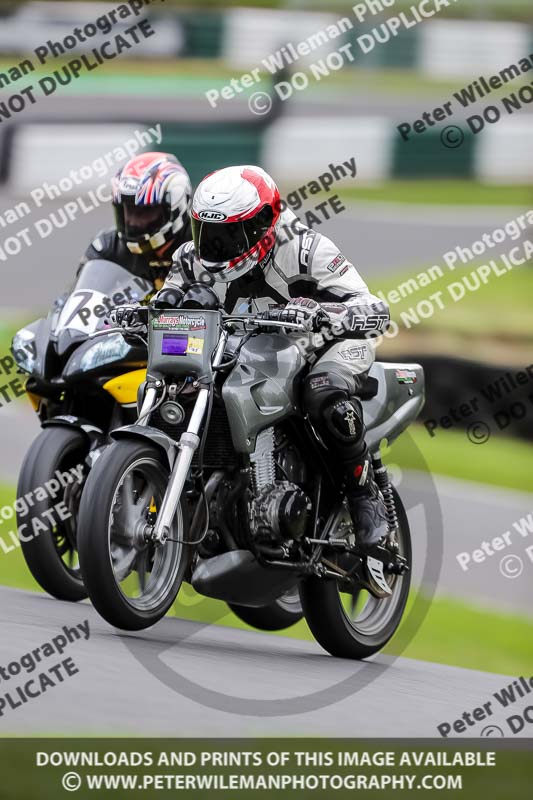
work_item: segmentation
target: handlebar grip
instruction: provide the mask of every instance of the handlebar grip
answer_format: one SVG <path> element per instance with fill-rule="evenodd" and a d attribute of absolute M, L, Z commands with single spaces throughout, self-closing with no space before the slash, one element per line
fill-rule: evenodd
<path fill-rule="evenodd" d="M 149 312 L 148 307 L 137 305 L 135 306 L 118 306 L 110 312 L 109 317 L 112 323 L 125 328 L 129 326 L 147 324 L 149 318 L 148 316 Z"/>

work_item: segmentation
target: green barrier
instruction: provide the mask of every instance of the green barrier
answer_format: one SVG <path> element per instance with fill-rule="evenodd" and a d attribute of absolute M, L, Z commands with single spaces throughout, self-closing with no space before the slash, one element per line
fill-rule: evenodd
<path fill-rule="evenodd" d="M 260 129 L 247 129 L 241 125 L 217 125 L 200 124 L 187 126 L 175 125 L 162 125 L 163 140 L 161 146 L 162 150 L 174 153 L 189 171 L 193 185 L 197 185 L 205 175 L 215 170 L 228 166 L 242 164 L 255 164 L 260 161 L 262 132 Z"/>
<path fill-rule="evenodd" d="M 400 32 L 397 37 L 392 38 L 386 45 L 375 45 L 380 55 L 380 67 L 385 68 L 410 69 L 416 70 L 418 66 L 420 36 L 418 29 L 407 29 Z"/>
<path fill-rule="evenodd" d="M 379 22 L 356 23 L 355 28 L 348 33 L 346 38 L 352 45 L 352 52 L 355 56 L 354 67 L 361 67 L 367 69 L 411 69 L 416 70 L 418 67 L 420 34 L 418 29 L 402 29 L 397 36 L 391 38 L 384 44 L 375 41 L 374 48 L 365 54 L 356 40 L 360 37 L 370 34 L 374 27 L 379 27 Z M 363 46 L 370 47 L 370 39 L 362 39 Z M 378 35 L 383 36 L 381 29 Z"/>
<path fill-rule="evenodd" d="M 475 174 L 475 136 L 461 126 L 464 136 L 464 141 L 456 147 L 445 146 L 441 138 L 447 126 L 443 125 L 422 134 L 411 134 L 409 141 L 404 141 L 399 133 L 395 130 L 392 178 L 426 179 L 437 178 L 473 178 Z M 460 133 L 450 138 L 454 145 Z"/>
<path fill-rule="evenodd" d="M 180 16 L 180 20 L 184 28 L 186 44 L 182 56 L 189 58 L 221 58 L 225 28 L 225 16 L 222 12 L 208 11 L 198 12 L 183 12 Z"/>

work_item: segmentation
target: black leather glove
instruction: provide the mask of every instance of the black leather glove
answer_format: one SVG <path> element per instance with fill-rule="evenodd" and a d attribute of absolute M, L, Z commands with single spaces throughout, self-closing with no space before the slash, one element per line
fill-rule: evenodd
<path fill-rule="evenodd" d="M 130 330 L 140 330 L 145 329 L 148 319 L 148 311 L 147 307 L 138 305 L 127 305 L 117 307 L 111 311 L 109 316 L 110 320 L 115 326 Z"/>
<path fill-rule="evenodd" d="M 329 321 L 329 317 L 318 302 L 309 298 L 301 298 L 293 298 L 285 307 L 278 307 L 271 309 L 262 316 L 266 319 L 289 324 L 297 324 L 302 325 L 307 331 L 318 331 L 325 324 Z"/>

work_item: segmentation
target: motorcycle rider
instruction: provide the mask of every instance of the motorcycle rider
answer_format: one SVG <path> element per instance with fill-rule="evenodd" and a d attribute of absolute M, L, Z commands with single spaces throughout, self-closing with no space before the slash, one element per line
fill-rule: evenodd
<path fill-rule="evenodd" d="M 359 545 L 367 553 L 388 534 L 386 509 L 374 479 L 371 459 L 366 444 L 362 408 L 358 395 L 374 360 L 374 344 L 364 333 L 385 331 L 389 321 L 388 306 L 371 293 L 354 266 L 327 237 L 303 225 L 289 208 L 282 210 L 279 190 L 274 181 L 264 170 L 255 166 L 236 166 L 223 169 L 209 175 L 201 182 L 193 198 L 192 215 L 192 241 L 181 246 L 174 255 L 174 266 L 158 299 L 200 282 L 214 289 L 227 312 L 265 312 L 269 319 L 290 323 L 303 323 L 309 331 L 331 326 L 339 337 L 324 341 L 304 382 L 303 409 L 330 455 L 332 463 L 341 464 L 347 497 Z M 367 580 L 370 590 L 377 585 L 367 567 Z M 358 337 L 358 342 L 345 340 Z"/>
<path fill-rule="evenodd" d="M 172 265 L 172 253 L 183 243 L 191 239 L 190 207 L 192 196 L 192 187 L 188 173 L 174 155 L 160 152 L 149 152 L 132 157 L 115 175 L 112 182 L 115 227 L 100 232 L 87 249 L 81 261 L 80 268 L 89 260 L 98 259 L 108 260 L 118 264 L 136 276 L 153 282 L 155 291 L 161 287 Z"/>

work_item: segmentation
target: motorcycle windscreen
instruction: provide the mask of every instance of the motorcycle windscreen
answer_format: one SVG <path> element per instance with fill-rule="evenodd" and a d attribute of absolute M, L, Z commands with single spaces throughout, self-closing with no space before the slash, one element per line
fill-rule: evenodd
<path fill-rule="evenodd" d="M 117 264 L 106 260 L 90 260 L 83 266 L 71 291 L 61 311 L 54 329 L 57 339 L 56 348 L 58 355 L 62 356 L 74 346 L 82 342 L 91 334 L 104 327 L 106 318 L 112 309 L 118 306 L 142 301 L 153 292 L 153 286 L 151 282 L 133 275 Z"/>

